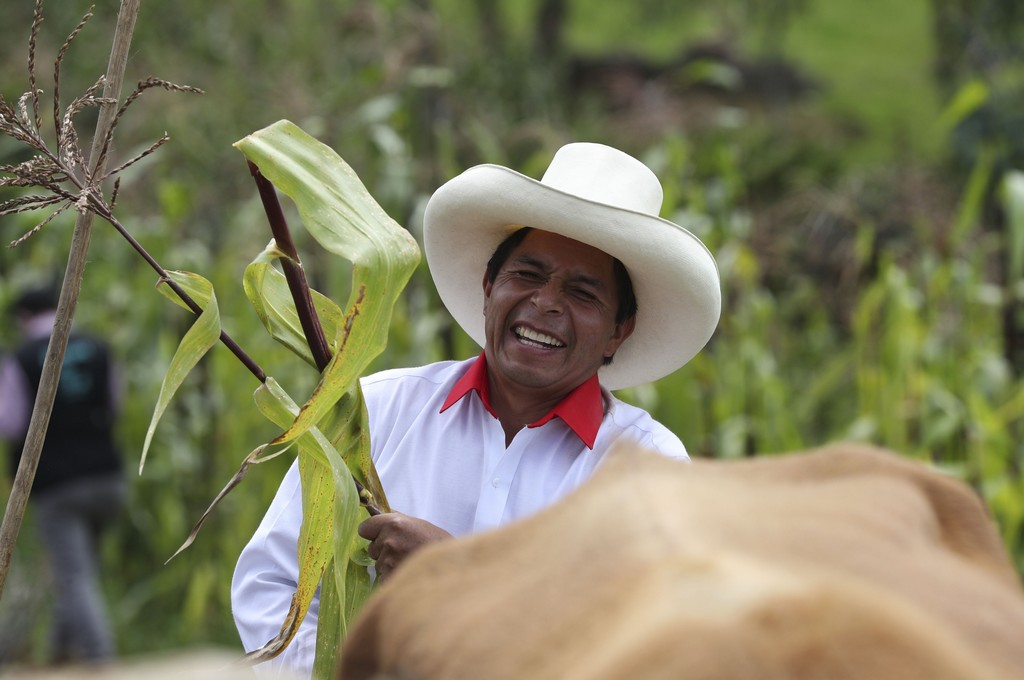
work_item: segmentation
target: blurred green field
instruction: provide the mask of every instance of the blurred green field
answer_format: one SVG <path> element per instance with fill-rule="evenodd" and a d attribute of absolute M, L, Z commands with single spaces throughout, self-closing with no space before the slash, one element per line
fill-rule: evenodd
<path fill-rule="evenodd" d="M 811 3 L 807 15 L 796 18 L 786 37 L 784 53 L 822 77 L 828 84 L 821 103 L 830 114 L 855 120 L 867 129 L 866 144 L 855 158 L 866 163 L 883 161 L 906 152 L 934 160 L 941 154 L 945 141 L 936 131 L 942 107 L 933 82 L 934 41 L 932 36 L 930 3 L 920 0 L 898 3 L 871 0 L 861 3 L 827 2 Z"/>

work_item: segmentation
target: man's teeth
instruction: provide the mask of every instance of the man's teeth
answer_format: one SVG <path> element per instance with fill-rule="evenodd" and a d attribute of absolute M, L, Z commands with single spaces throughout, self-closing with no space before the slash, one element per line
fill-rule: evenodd
<path fill-rule="evenodd" d="M 531 344 L 544 347 L 553 347 L 558 348 L 566 346 L 554 337 L 523 327 L 516 327 L 515 332 L 518 338 L 528 341 Z"/>

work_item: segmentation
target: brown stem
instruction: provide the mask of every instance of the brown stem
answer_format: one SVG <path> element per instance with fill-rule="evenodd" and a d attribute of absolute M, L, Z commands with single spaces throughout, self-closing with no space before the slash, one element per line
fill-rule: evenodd
<path fill-rule="evenodd" d="M 273 184 L 262 175 L 258 168 L 252 161 L 248 161 L 248 166 L 257 186 L 276 244 L 287 257 L 281 260 L 283 271 L 291 293 L 301 325 L 318 370 L 322 372 L 330 362 L 332 355 L 314 305 L 310 291 L 301 262 Z"/>
<path fill-rule="evenodd" d="M 359 498 L 361 503 L 371 517 L 382 514 L 382 510 L 378 507 L 374 501 L 372 494 L 353 476 L 353 481 L 356 487 Z"/>
<path fill-rule="evenodd" d="M 172 279 L 168 273 L 108 210 L 106 205 L 93 194 L 91 203 L 96 212 L 114 227 L 157 273 L 160 277 L 197 316 L 203 311 L 200 305 L 176 282 Z M 219 337 L 221 341 L 261 383 L 265 383 L 267 379 L 266 373 L 226 332 L 222 330 Z"/>

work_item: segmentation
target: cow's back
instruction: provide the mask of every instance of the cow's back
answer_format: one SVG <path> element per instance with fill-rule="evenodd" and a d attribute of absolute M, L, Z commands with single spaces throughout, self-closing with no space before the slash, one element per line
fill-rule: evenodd
<path fill-rule="evenodd" d="M 418 678 L 900 678 L 1024 678 L 1024 594 L 984 507 L 969 487 L 910 461 L 867 447 L 840 446 L 814 453 L 734 462 L 677 463 L 643 451 L 621 450 L 579 491 L 542 514 L 494 532 L 434 546 L 411 559 L 374 597 L 356 623 L 343 651 L 343 676 L 348 680 L 371 677 Z"/>

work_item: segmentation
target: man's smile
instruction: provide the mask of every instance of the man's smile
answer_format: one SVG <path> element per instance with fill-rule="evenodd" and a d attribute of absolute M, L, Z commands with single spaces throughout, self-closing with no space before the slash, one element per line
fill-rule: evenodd
<path fill-rule="evenodd" d="M 521 343 L 531 346 L 547 349 L 555 349 L 564 348 L 566 344 L 552 336 L 536 331 L 525 326 L 520 325 L 513 328 L 513 333 Z"/>

